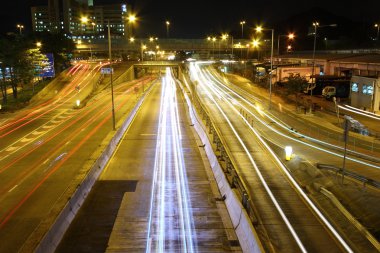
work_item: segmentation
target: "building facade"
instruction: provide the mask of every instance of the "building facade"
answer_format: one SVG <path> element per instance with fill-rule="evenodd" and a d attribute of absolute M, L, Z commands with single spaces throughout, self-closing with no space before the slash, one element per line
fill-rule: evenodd
<path fill-rule="evenodd" d="M 350 89 L 351 106 L 358 108 L 378 114 L 380 111 L 380 78 L 375 78 L 359 76 L 352 76 L 351 81 L 351 91 Z"/>
<path fill-rule="evenodd" d="M 50 23 L 49 18 L 48 7 L 46 6 L 34 6 L 36 7 L 31 7 L 31 11 L 32 21 L 33 31 L 36 32 L 50 31 Z"/>
<path fill-rule="evenodd" d="M 32 23 L 34 32 L 40 32 L 44 31 L 55 32 L 59 32 L 63 31 L 67 36 L 75 38 L 103 38 L 106 36 L 109 22 L 112 36 L 121 37 L 126 35 L 127 14 L 129 14 L 129 6 L 126 4 L 113 4 L 97 6 L 94 6 L 92 0 L 48 0 L 48 6 L 41 6 L 31 7 Z"/>

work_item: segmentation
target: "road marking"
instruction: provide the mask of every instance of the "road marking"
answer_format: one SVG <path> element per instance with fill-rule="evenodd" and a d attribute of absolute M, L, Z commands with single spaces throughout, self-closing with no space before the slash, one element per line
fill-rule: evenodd
<path fill-rule="evenodd" d="M 7 192 L 9 193 L 15 189 L 18 185 L 16 185 Z"/>

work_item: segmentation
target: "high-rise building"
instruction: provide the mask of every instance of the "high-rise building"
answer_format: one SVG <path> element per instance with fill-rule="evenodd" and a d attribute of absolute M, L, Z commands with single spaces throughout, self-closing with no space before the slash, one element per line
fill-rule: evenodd
<path fill-rule="evenodd" d="M 113 36 L 126 36 L 126 29 L 127 15 L 129 8 L 127 8 L 127 4 L 115 4 L 96 6 L 93 5 L 93 0 L 48 0 L 48 6 L 31 7 L 32 17 L 33 31 L 64 31 L 67 35 L 75 37 L 87 37 L 91 36 L 102 37 L 107 33 L 108 23 L 109 21 Z"/>
<path fill-rule="evenodd" d="M 50 31 L 50 22 L 49 18 L 48 7 L 46 6 L 34 6 L 36 7 L 31 7 L 32 23 L 34 33 L 35 32 Z"/>

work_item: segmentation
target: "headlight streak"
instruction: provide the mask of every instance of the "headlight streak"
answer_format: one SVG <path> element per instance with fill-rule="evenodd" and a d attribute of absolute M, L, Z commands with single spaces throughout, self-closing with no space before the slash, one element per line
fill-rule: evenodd
<path fill-rule="evenodd" d="M 338 107 L 344 110 L 352 112 L 363 116 L 371 118 L 376 120 L 380 120 L 380 117 L 377 115 L 373 113 L 365 111 L 363 111 L 359 109 L 348 105 L 343 105 L 345 106 L 338 105 Z"/>
<path fill-rule="evenodd" d="M 169 68 L 166 68 L 166 76 L 162 78 L 162 87 L 160 112 L 157 139 L 152 188 L 151 193 L 146 252 L 166 252 L 172 250 L 173 245 L 170 240 L 174 238 L 179 238 L 181 246 L 181 252 L 196 252 L 196 245 L 193 230 L 193 224 L 187 180 L 181 141 L 182 136 L 178 111 L 175 83 Z M 172 218 L 168 219 L 168 214 L 175 210 L 179 211 L 173 215 L 178 215 L 179 235 L 175 234 L 176 224 L 173 224 Z M 172 193 L 173 188 L 177 191 Z M 156 229 L 153 228 L 156 223 Z"/>
<path fill-rule="evenodd" d="M 285 173 L 292 184 L 298 191 L 313 210 L 328 228 L 330 231 L 341 244 L 348 252 L 353 252 L 351 248 L 347 244 L 339 234 L 323 215 L 319 210 L 308 197 L 301 188 L 283 164 L 276 155 L 262 138 L 259 134 L 249 123 L 244 117 L 229 101 L 230 100 L 225 99 L 230 108 L 236 112 L 243 120 L 246 124 L 270 153 L 276 161 L 284 173 Z M 234 133 L 245 150 L 254 167 L 263 183 L 264 187 L 266 188 L 269 195 L 274 198 L 272 200 L 276 201 L 271 193 L 269 194 L 268 190 L 270 190 L 253 160 L 253 159 L 248 150 L 245 146 L 243 142 L 238 135 L 236 131 L 227 117 L 221 109 L 217 103 L 216 105 L 227 121 Z M 302 251 L 306 252 L 301 242 L 298 237 L 293 230 L 285 215 L 282 211 L 277 202 L 274 202 L 279 211 L 282 217 L 284 215 L 286 220 L 284 220 L 288 226 L 292 233 L 300 247 Z M 227 93 L 224 94 L 228 95 Z"/>
<path fill-rule="evenodd" d="M 0 135 L 0 138 L 2 138 L 9 134 L 30 123 L 36 120 L 51 111 L 57 108 L 61 105 L 67 102 L 78 94 L 75 94 L 75 92 L 72 96 L 68 97 L 66 97 L 74 92 L 70 91 L 71 92 L 65 94 L 65 90 L 67 90 L 69 86 L 70 88 L 71 83 L 74 83 L 75 79 L 67 86 L 67 87 L 63 89 L 61 93 L 65 95 L 61 98 L 53 102 L 52 105 L 48 105 L 43 108 L 38 109 L 42 111 L 46 107 L 48 109 L 31 119 L 29 119 L 31 116 L 35 114 L 35 112 L 32 114 L 23 118 L 23 120 L 29 120 L 19 125 L 14 127 L 10 130 L 7 132 Z M 12 122 L 5 127 L 4 129 L 9 128 L 13 125 L 19 122 L 19 119 L 18 121 Z M 63 101 L 60 100 L 64 98 L 67 100 Z M 3 129 L 0 128 L 2 131 Z M 75 77 L 78 78 L 80 77 Z"/>
<path fill-rule="evenodd" d="M 313 142 L 319 143 L 322 145 L 330 146 L 330 147 L 343 150 L 343 148 L 339 146 L 313 138 L 309 136 L 293 131 L 295 130 L 288 129 L 290 128 L 272 117 L 267 113 L 259 109 L 259 105 L 255 105 L 222 83 L 214 79 L 217 82 L 227 89 L 229 91 L 249 105 L 254 108 L 262 115 L 264 114 L 267 117 L 272 121 L 277 123 L 277 125 L 286 130 L 298 136 L 309 140 Z M 242 103 L 238 102 L 239 106 L 242 108 L 258 121 L 265 126 L 274 132 L 286 138 L 310 147 L 330 154 L 338 157 L 343 158 L 344 155 L 322 148 L 308 143 L 287 135 L 279 131 L 261 119 L 251 112 L 249 108 L 245 107 Z M 346 155 L 346 159 L 357 163 L 371 167 L 376 169 L 380 169 L 380 166 L 375 165 L 370 163 L 347 156 Z M 231 99 L 234 98 L 226 92 L 225 94 Z M 350 150 L 350 152 L 360 154 L 360 153 Z M 222 89 L 218 86 L 214 86 L 218 89 Z"/>
<path fill-rule="evenodd" d="M 204 88 L 206 93 L 210 100 L 214 102 L 216 106 L 227 122 L 233 132 L 235 136 L 246 153 L 246 154 L 257 174 L 261 182 L 272 201 L 279 213 L 289 230 L 297 244 L 302 252 L 307 252 L 307 251 L 299 238 L 297 234 L 284 213 L 277 201 L 262 175 L 254 160 L 245 144 L 233 126 L 231 122 L 228 117 L 217 102 L 208 89 L 214 90 L 214 87 L 210 86 L 203 85 L 202 87 Z M 225 101 L 230 105 L 232 109 L 236 111 L 239 116 L 241 114 L 233 107 L 235 106 L 229 104 L 227 98 Z"/>

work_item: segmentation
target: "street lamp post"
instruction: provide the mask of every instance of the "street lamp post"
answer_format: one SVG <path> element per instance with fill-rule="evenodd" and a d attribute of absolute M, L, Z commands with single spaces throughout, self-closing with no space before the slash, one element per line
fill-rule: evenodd
<path fill-rule="evenodd" d="M 24 29 L 24 26 L 19 24 L 17 24 L 17 28 L 19 29 L 19 34 L 22 35 L 22 29 Z"/>
<path fill-rule="evenodd" d="M 145 45 L 141 43 L 141 59 L 143 62 L 143 58 L 144 50 L 147 48 L 146 45 Z"/>
<path fill-rule="evenodd" d="M 127 19 L 128 19 L 128 26 L 129 30 L 128 28 L 129 36 L 132 37 L 133 35 L 133 25 L 136 21 L 137 19 L 135 15 L 129 15 Z"/>
<path fill-rule="evenodd" d="M 113 85 L 113 80 L 112 71 L 113 73 L 112 66 L 112 61 L 111 44 L 111 39 L 110 26 L 110 22 L 108 19 L 108 48 L 109 52 L 110 70 L 111 70 L 110 73 L 111 93 L 112 105 L 112 112 L 113 126 L 113 130 L 115 130 L 116 129 L 115 124 L 115 115 L 114 102 Z"/>
<path fill-rule="evenodd" d="M 273 51 L 274 29 L 264 29 L 261 27 L 257 27 L 256 30 L 258 32 L 260 32 L 264 30 L 270 30 L 271 32 L 271 51 L 270 64 L 269 81 L 269 110 L 271 109 L 271 105 L 272 89 L 272 80 L 273 62 Z"/>
<path fill-rule="evenodd" d="M 280 53 L 280 37 L 288 37 L 289 41 L 290 40 L 294 39 L 294 34 L 292 33 L 290 33 L 286 35 L 278 35 L 277 46 L 277 55 L 281 54 Z"/>
<path fill-rule="evenodd" d="M 242 28 L 242 36 L 241 34 L 242 40 L 244 35 L 243 34 L 244 29 L 243 31 L 243 27 L 246 22 L 245 21 L 241 21 L 240 24 Z"/>
<path fill-rule="evenodd" d="M 168 21 L 166 21 L 166 33 L 168 39 L 169 37 L 169 30 L 170 22 Z"/>
<path fill-rule="evenodd" d="M 319 25 L 319 23 L 317 22 L 313 22 L 314 30 L 314 40 L 313 51 L 312 62 L 313 60 L 312 69 L 312 74 L 311 79 L 312 77 L 312 84 L 313 82 L 315 87 L 315 77 L 314 79 L 315 71 L 315 57 L 316 45 L 317 31 L 317 27 L 321 28 L 324 27 L 334 27 L 338 26 L 335 24 L 323 25 Z M 313 89 L 311 89 L 310 92 L 310 96 L 312 96 L 312 93 Z"/>
<path fill-rule="evenodd" d="M 379 32 L 380 24 L 375 24 L 374 27 L 377 28 L 377 34 L 376 39 L 378 42 L 379 38 Z"/>

